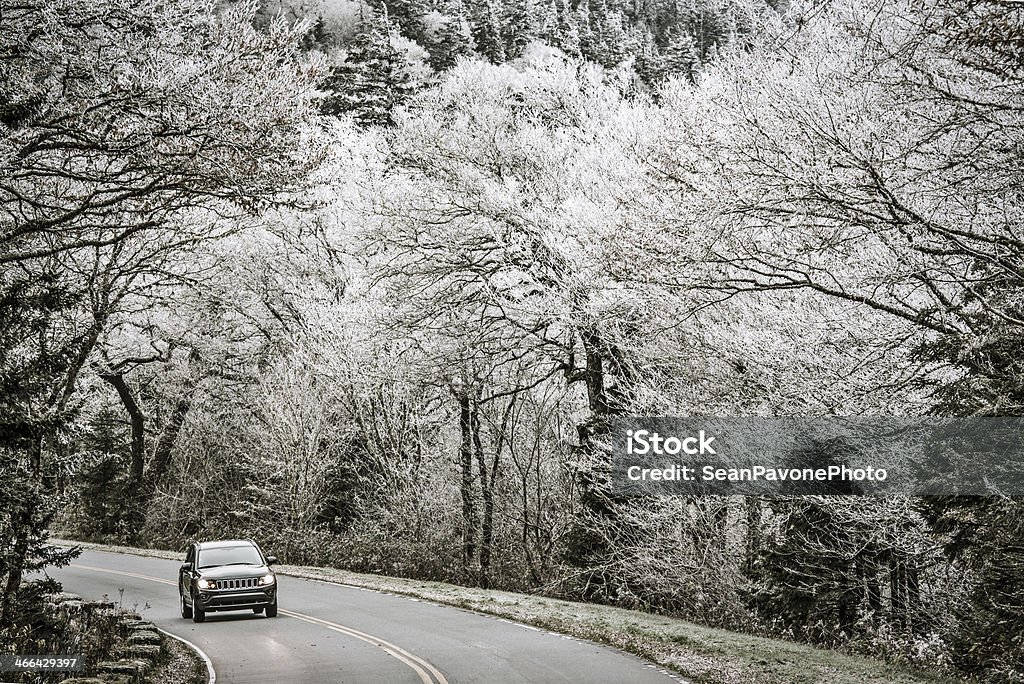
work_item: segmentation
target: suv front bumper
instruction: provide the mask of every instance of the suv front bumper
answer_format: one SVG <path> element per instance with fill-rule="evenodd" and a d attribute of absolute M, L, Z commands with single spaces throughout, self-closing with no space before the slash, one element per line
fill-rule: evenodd
<path fill-rule="evenodd" d="M 276 595 L 276 586 L 260 590 L 238 591 L 200 590 L 198 597 L 198 606 L 203 610 L 209 612 L 249 609 L 263 607 L 274 603 Z"/>

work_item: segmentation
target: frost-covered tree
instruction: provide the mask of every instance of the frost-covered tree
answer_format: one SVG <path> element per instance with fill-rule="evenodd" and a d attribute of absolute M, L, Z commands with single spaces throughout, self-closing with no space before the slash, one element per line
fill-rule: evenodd
<path fill-rule="evenodd" d="M 473 54 L 475 47 L 470 25 L 466 10 L 461 0 L 452 0 L 444 5 L 444 15 L 440 25 L 436 30 L 430 50 L 430 63 L 437 71 L 442 71 L 453 66 L 459 58 Z"/>
<path fill-rule="evenodd" d="M 471 23 L 472 27 L 471 31 L 479 54 L 492 63 L 497 64 L 504 62 L 507 56 L 502 35 L 502 29 L 501 16 L 503 5 L 500 0 L 473 0 L 470 4 Z"/>
<path fill-rule="evenodd" d="M 264 31 L 253 28 L 254 3 L 218 9 L 206 2 L 167 3 L 106 1 L 76 4 L 39 0 L 4 5 L 0 53 L 0 298 L 0 413 L 4 414 L 0 451 L 15 461 L 8 469 L 13 491 L 32 492 L 36 503 L 19 502 L 5 532 L 5 611 L 18 590 L 18 572 L 29 566 L 52 489 L 68 474 L 76 389 L 102 335 L 130 293 L 139 294 L 185 274 L 171 266 L 174 257 L 203 241 L 238 228 L 242 217 L 250 218 L 298 186 L 319 156 L 303 142 L 316 76 L 314 65 L 301 58 L 299 46 L 304 27 L 275 20 Z"/>
<path fill-rule="evenodd" d="M 728 295 L 755 290 L 780 292 L 801 289 L 878 312 L 903 325 L 918 362 L 932 371 L 919 377 L 939 388 L 928 410 L 947 415 L 1020 415 L 1023 245 L 1019 239 L 1020 205 L 1016 189 L 1021 171 L 1019 154 L 1024 93 L 1020 67 L 1007 53 L 1023 31 L 1020 10 L 1002 3 L 974 2 L 955 6 L 894 2 L 881 5 L 851 1 L 833 5 L 802 19 L 796 32 L 787 26 L 769 32 L 765 49 L 735 55 L 709 71 L 697 89 L 678 85 L 672 100 L 690 140 L 700 143 L 675 159 L 676 188 L 729 228 L 704 244 L 705 263 L 719 275 L 710 287 Z M 968 670 L 996 676 L 1005 657 L 1019 670 L 1020 645 L 978 627 L 994 620 L 1011 634 L 1022 634 L 1020 593 L 998 590 L 1021 566 L 1019 527 L 1009 523 L 1013 501 L 953 497 L 926 501 L 927 515 L 951 555 L 979 568 L 974 608 L 987 618 L 965 617 L 959 661 Z M 707 213 L 694 223 L 707 225 Z"/>
<path fill-rule="evenodd" d="M 412 91 L 412 84 L 404 54 L 394 44 L 395 30 L 386 14 L 373 13 L 363 18 L 354 41 L 349 47 L 343 62 L 333 67 L 321 86 L 329 93 L 321 102 L 321 110 L 332 115 L 350 114 L 363 126 L 385 126 L 393 124 L 392 111 L 409 97 Z"/>
<path fill-rule="evenodd" d="M 534 0 L 504 0 L 504 15 L 502 19 L 504 44 L 506 57 L 512 59 L 521 56 L 526 45 L 540 35 L 542 28 L 541 21 L 542 17 L 538 11 L 538 7 Z"/>

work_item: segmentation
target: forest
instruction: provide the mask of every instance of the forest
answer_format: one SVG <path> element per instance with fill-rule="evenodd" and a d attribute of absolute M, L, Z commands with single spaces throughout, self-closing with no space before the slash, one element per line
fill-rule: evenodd
<path fill-rule="evenodd" d="M 609 486 L 603 437 L 615 416 L 1005 416 L 1024 416 L 1024 5 L 1013 0 L 127 0 L 0 0 L 0 633 L 14 639 L 30 614 L 27 572 L 69 561 L 46 535 L 177 550 L 194 538 L 252 537 L 286 562 L 524 592 L 644 610 L 738 631 L 795 640 L 990 682 L 1024 682 L 1024 506 L 1012 496 L 620 497 Z"/>

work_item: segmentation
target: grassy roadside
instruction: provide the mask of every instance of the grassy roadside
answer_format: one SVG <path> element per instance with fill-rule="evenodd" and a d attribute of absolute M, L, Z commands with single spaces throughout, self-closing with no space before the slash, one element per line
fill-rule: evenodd
<path fill-rule="evenodd" d="M 164 647 L 168 654 L 165 662 L 154 672 L 147 676 L 148 684 L 205 684 L 207 680 L 207 672 L 205 664 L 195 652 L 183 642 L 170 636 L 164 635 Z"/>
<path fill-rule="evenodd" d="M 463 587 L 440 583 L 354 573 L 336 569 L 281 565 L 277 570 L 282 574 L 303 578 L 316 579 L 412 597 L 496 616 L 612 646 L 636 654 L 668 669 L 697 684 L 903 684 L 951 682 L 961 681 L 935 674 L 924 673 L 862 657 L 848 655 L 795 643 L 709 628 L 676 619 L 613 607 L 578 603 L 523 594 Z M 62 544 L 79 544 L 85 548 L 179 560 L 181 555 L 176 552 L 54 540 Z"/>

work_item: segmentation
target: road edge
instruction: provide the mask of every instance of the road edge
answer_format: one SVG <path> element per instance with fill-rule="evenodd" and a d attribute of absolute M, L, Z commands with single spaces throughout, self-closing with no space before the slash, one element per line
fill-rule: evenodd
<path fill-rule="evenodd" d="M 157 631 L 184 644 L 199 656 L 204 663 L 207 671 L 207 676 L 206 680 L 207 684 L 216 684 L 216 672 L 211 660 L 205 652 L 200 648 L 187 639 L 174 634 L 156 626 Z"/>

